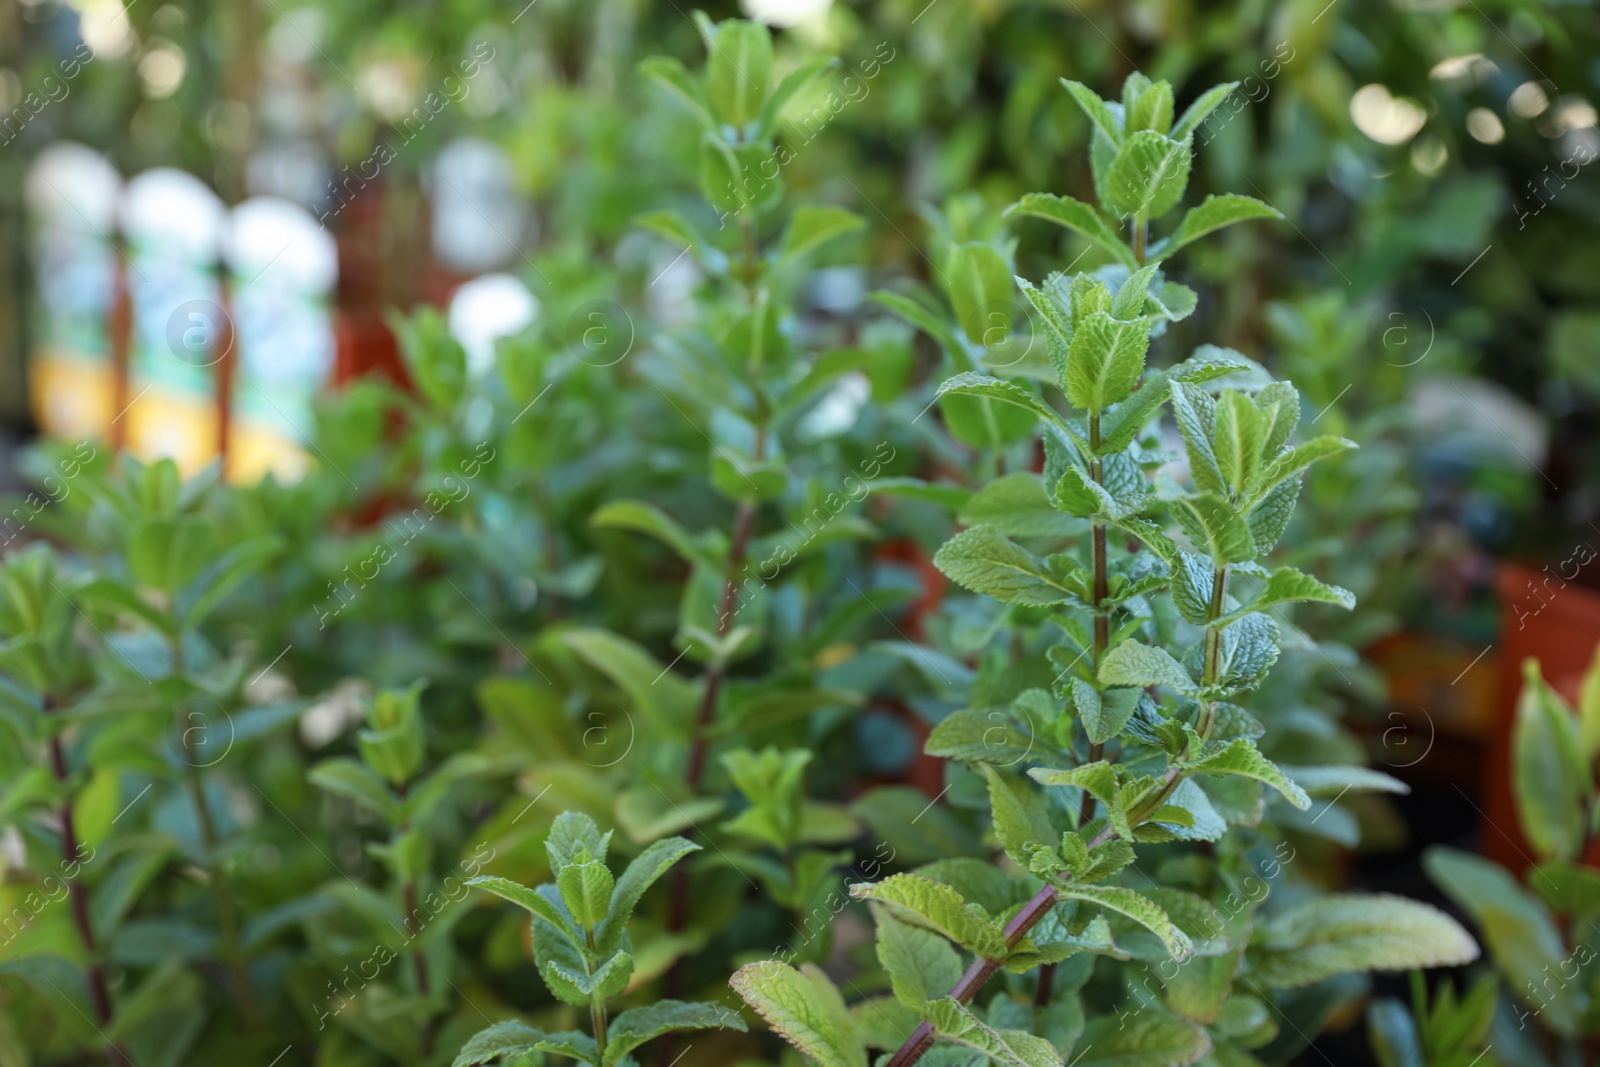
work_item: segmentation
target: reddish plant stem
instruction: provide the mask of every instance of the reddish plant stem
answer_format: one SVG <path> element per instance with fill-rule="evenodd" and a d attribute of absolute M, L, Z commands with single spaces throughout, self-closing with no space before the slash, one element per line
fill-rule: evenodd
<path fill-rule="evenodd" d="M 88 891 L 79 878 L 69 878 L 69 892 L 74 927 L 86 953 L 86 976 L 92 1008 L 100 1027 L 108 1027 L 112 1019 L 112 1008 L 104 970 L 98 959 L 98 949 L 89 912 Z M 70 795 L 64 799 L 59 813 L 61 838 L 61 858 L 63 871 L 81 862 L 78 855 L 80 847 L 75 831 L 74 804 Z M 65 784 L 69 774 L 59 734 L 50 738 L 51 769 L 58 783 Z M 113 1067 L 126 1067 L 129 1062 L 122 1048 L 109 1041 L 105 1050 L 108 1061 Z M 47 695 L 44 699 L 44 709 L 47 714 L 55 708 L 55 702 Z"/>

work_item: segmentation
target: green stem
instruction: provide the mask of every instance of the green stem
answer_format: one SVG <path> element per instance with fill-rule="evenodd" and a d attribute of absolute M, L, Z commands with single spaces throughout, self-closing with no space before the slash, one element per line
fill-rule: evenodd
<path fill-rule="evenodd" d="M 1132 248 L 1135 259 L 1141 267 L 1145 264 L 1147 241 L 1147 223 L 1136 219 L 1131 223 L 1132 233 Z"/>
<path fill-rule="evenodd" d="M 241 1016 L 248 1031 L 256 1032 L 260 1025 L 252 982 L 238 943 L 237 921 L 233 897 L 225 869 L 217 856 L 219 840 L 206 800 L 203 780 L 195 746 L 182 719 L 182 703 L 175 707 L 186 768 L 185 779 L 195 813 L 205 854 L 204 864 L 217 913 L 222 952 L 233 979 Z M 181 631 L 172 637 L 172 670 L 175 677 L 184 677 L 185 669 Z"/>
<path fill-rule="evenodd" d="M 599 1054 L 603 1058 L 607 1043 L 607 1035 L 606 1030 L 607 1020 L 604 1002 L 593 998 L 590 1007 L 593 1035 Z M 591 951 L 597 950 L 592 928 L 585 928 L 586 943 Z M 586 972 L 593 974 L 586 960 L 585 964 Z"/>

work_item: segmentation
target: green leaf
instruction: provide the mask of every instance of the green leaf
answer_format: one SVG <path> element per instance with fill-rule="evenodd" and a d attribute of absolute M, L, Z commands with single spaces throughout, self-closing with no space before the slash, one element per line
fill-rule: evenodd
<path fill-rule="evenodd" d="M 878 959 L 890 976 L 895 998 L 906 1007 L 921 1013 L 929 1001 L 948 995 L 959 979 L 963 969 L 959 955 L 944 938 L 933 932 L 897 919 L 892 912 L 884 909 L 876 913 L 876 943 Z"/>
<path fill-rule="evenodd" d="M 1277 543 L 1293 514 L 1299 496 L 1300 478 L 1296 475 L 1280 483 L 1271 490 L 1251 509 L 1247 520 L 1255 546 L 1257 557 L 1267 555 Z"/>
<path fill-rule="evenodd" d="M 579 924 L 586 928 L 594 926 L 605 919 L 614 885 L 613 876 L 601 861 L 568 864 L 557 873 L 557 884 L 568 911 Z"/>
<path fill-rule="evenodd" d="M 1559 973 L 1571 955 L 1547 907 L 1509 872 L 1484 858 L 1436 845 L 1423 852 L 1422 863 L 1430 878 L 1477 923 L 1497 970 L 1506 977 L 1508 990 L 1536 1010 L 1545 1011 L 1544 1019 L 1551 1028 L 1566 1035 L 1575 1035 L 1582 1009 L 1574 994 L 1564 986 L 1557 987 L 1547 1004 L 1541 1003 L 1553 990 L 1539 985 L 1553 973 Z"/>
<path fill-rule="evenodd" d="M 1114 318 L 1107 312 L 1099 311 L 1086 316 L 1077 324 L 1069 347 L 1065 381 L 1068 399 L 1074 406 L 1087 411 L 1096 411 L 1127 398 L 1142 372 L 1149 343 L 1149 325 L 1143 318 L 1125 321 Z"/>
<path fill-rule="evenodd" d="M 370 768 L 354 759 L 343 757 L 323 761 L 312 768 L 306 777 L 312 784 L 327 791 L 350 799 L 392 823 L 398 815 L 398 803 L 386 783 Z"/>
<path fill-rule="evenodd" d="M 1294 447 L 1283 453 L 1264 466 L 1253 496 L 1260 497 L 1265 489 L 1275 485 L 1319 460 L 1358 447 L 1355 443 L 1343 438 L 1332 436 L 1322 436 Z"/>
<path fill-rule="evenodd" d="M 785 237 L 783 251 L 784 256 L 800 255 L 836 237 L 863 229 L 866 221 L 860 216 L 845 209 L 828 206 L 800 206 L 793 212 Z"/>
<path fill-rule="evenodd" d="M 1216 85 L 1200 95 L 1184 112 L 1174 124 L 1168 135 L 1175 139 L 1182 139 L 1189 136 L 1197 130 L 1211 112 L 1225 100 L 1238 86 L 1237 81 Z"/>
<path fill-rule="evenodd" d="M 652 56 L 640 62 L 637 69 L 641 75 L 660 84 L 688 105 L 707 132 L 715 132 L 716 123 L 702 89 L 678 60 L 664 56 Z"/>
<path fill-rule="evenodd" d="M 935 553 L 934 563 L 940 571 L 962 586 L 1006 603 L 1045 606 L 1061 603 L 1082 604 L 1077 591 L 1064 584 L 1042 561 L 1008 539 L 992 526 L 978 526 L 956 534 Z"/>
<path fill-rule="evenodd" d="M 664 873 L 683 857 L 701 849 L 698 845 L 679 836 L 656 842 L 645 848 L 628 866 L 617 880 L 606 919 L 596 931 L 597 950 L 603 954 L 615 951 L 622 945 L 626 926 L 643 894 Z"/>
<path fill-rule="evenodd" d="M 1524 660 L 1524 683 L 1517 704 L 1512 744 L 1513 792 L 1523 833 L 1539 860 L 1571 860 L 1582 851 L 1586 827 L 1586 808 L 1592 789 L 1591 776 L 1583 754 L 1575 717 L 1566 704 L 1543 680 L 1536 659 Z"/>
<path fill-rule="evenodd" d="M 918 302 L 904 295 L 886 290 L 880 290 L 872 293 L 870 298 L 901 318 L 930 335 L 956 360 L 967 360 L 966 365 L 971 366 L 964 344 L 948 323 Z"/>
<path fill-rule="evenodd" d="M 1138 390 L 1125 400 L 1107 410 L 1102 417 L 1101 455 L 1124 452 L 1163 403 L 1170 399 L 1173 382 L 1198 384 L 1249 368 L 1248 364 L 1240 359 L 1231 358 L 1222 350 L 1206 345 L 1189 359 L 1169 369 L 1147 371 Z"/>
<path fill-rule="evenodd" d="M 1133 832 L 1121 800 L 1120 789 L 1115 770 L 1110 763 L 1101 760 L 1069 769 L 1031 768 L 1028 773 L 1036 780 L 1046 785 L 1071 786 L 1082 789 L 1105 806 L 1108 822 L 1116 833 L 1125 840 L 1132 840 Z"/>
<path fill-rule="evenodd" d="M 210 519 L 192 515 L 177 516 L 149 515 L 137 520 L 128 534 L 127 560 L 129 571 L 139 585 L 174 595 L 198 575 L 208 560 L 215 540 L 215 527 Z"/>
<path fill-rule="evenodd" d="M 1059 833 L 1052 823 L 1043 800 L 1022 778 L 1002 772 L 986 762 L 981 768 L 987 780 L 993 824 L 996 834 L 1008 856 L 1021 867 L 1027 869 L 1034 848 L 1043 845 L 1053 845 L 1059 838 Z"/>
<path fill-rule="evenodd" d="M 1406 783 L 1383 772 L 1356 765 L 1336 765 L 1294 766 L 1279 764 L 1279 769 L 1310 796 L 1341 795 L 1347 791 L 1380 792 L 1404 795 L 1411 791 Z"/>
<path fill-rule="evenodd" d="M 1051 221 L 1080 234 L 1111 254 L 1130 269 L 1138 266 L 1130 248 L 1121 240 L 1118 234 L 1092 206 L 1071 198 L 1042 193 L 1030 193 L 1005 210 L 1005 217 L 1028 216 Z"/>
<path fill-rule="evenodd" d="M 1067 423 L 1061 414 L 1047 404 L 1035 393 L 1018 385 L 975 372 L 966 372 L 952 377 L 941 383 L 937 396 L 958 395 L 983 397 L 1024 408 L 1057 427 L 1077 442 L 1081 442 L 1081 435 Z M 1079 446 L 1087 448 L 1086 443 Z"/>
<path fill-rule="evenodd" d="M 479 1032 L 464 1045 L 453 1062 L 452 1067 L 476 1067 L 501 1059 L 508 1063 L 533 1053 L 549 1052 L 592 1064 L 600 1064 L 599 1052 L 591 1036 L 576 1031 L 549 1033 L 532 1028 L 515 1019 L 501 1022 Z M 541 1057 L 534 1062 L 543 1062 Z"/>
<path fill-rule="evenodd" d="M 283 539 L 275 534 L 248 539 L 234 546 L 206 567 L 175 601 L 175 608 L 183 628 L 193 628 L 206 618 L 226 596 L 246 580 L 266 567 L 284 547 Z"/>
<path fill-rule="evenodd" d="M 710 48 L 707 67 L 707 85 L 709 97 L 722 121 L 740 129 L 758 117 L 768 94 L 772 62 L 772 45 L 770 31 L 761 23 L 744 20 L 728 20 L 719 24 Z"/>
<path fill-rule="evenodd" d="M 684 680 L 635 642 L 603 629 L 574 629 L 561 632 L 560 640 L 593 667 L 610 679 L 633 700 L 635 707 L 649 718 L 654 726 L 668 734 L 686 736 L 696 715 L 699 701 L 699 686 Z"/>
<path fill-rule="evenodd" d="M 1214 440 L 1215 455 L 1225 482 L 1237 493 L 1243 493 L 1259 469 L 1266 430 L 1262 416 L 1249 397 L 1229 389 L 1219 397 L 1216 409 L 1216 434 Z"/>
<path fill-rule="evenodd" d="M 730 978 L 730 985 L 782 1037 L 821 1067 L 866 1067 L 867 1059 L 837 992 L 821 973 L 807 964 L 805 974 L 777 961 L 764 961 L 743 966 Z"/>
<path fill-rule="evenodd" d="M 1342 587 L 1326 585 L 1313 577 L 1290 567 L 1284 567 L 1273 572 L 1268 578 L 1262 591 L 1243 605 L 1221 618 L 1230 622 L 1251 612 L 1263 610 L 1270 605 L 1289 602 L 1317 602 L 1335 604 L 1347 610 L 1354 609 L 1355 595 Z"/>
<path fill-rule="evenodd" d="M 1060 882 L 1055 885 L 1062 899 L 1084 901 L 1129 918 L 1157 936 L 1172 958 L 1181 961 L 1189 957 L 1194 947 L 1190 938 L 1172 922 L 1166 911 L 1154 901 L 1130 889 L 1118 886 L 1088 885 L 1077 882 Z"/>
<path fill-rule="evenodd" d="M 1248 522 L 1243 514 L 1223 496 L 1215 492 L 1205 492 L 1172 500 L 1170 506 L 1173 517 L 1198 551 L 1221 563 L 1247 562 L 1255 558 L 1256 544 Z"/>
<path fill-rule="evenodd" d="M 1152 1010 L 1141 1014 L 1133 1025 L 1113 1013 L 1089 1020 L 1078 1043 L 1084 1050 L 1073 1060 L 1072 1067 L 1182 1067 L 1199 1062 L 1212 1050 L 1212 1042 L 1203 1027 L 1163 1012 Z M 1246 1067 L 1248 1060 L 1224 1061 L 1217 1059 L 1215 1067 Z"/>
<path fill-rule="evenodd" d="M 709 1003 L 687 1003 L 669 999 L 622 1012 L 613 1019 L 607 1029 L 607 1044 L 604 1052 L 603 1067 L 613 1067 L 635 1048 L 660 1035 L 677 1030 L 727 1028 L 743 1032 L 748 1028 L 738 1013 L 721 1004 Z"/>
<path fill-rule="evenodd" d="M 1235 223 L 1252 219 L 1282 219 L 1283 215 L 1273 207 L 1249 197 L 1235 194 L 1211 195 L 1199 205 L 1187 212 L 1179 225 L 1168 238 L 1151 252 L 1151 259 L 1159 260 L 1170 256 L 1183 247 L 1202 236 Z"/>
<path fill-rule="evenodd" d="M 1216 747 L 1208 746 L 1209 751 L 1181 766 L 1189 774 L 1234 775 L 1255 779 L 1273 787 L 1300 810 L 1310 808 L 1310 798 L 1303 789 L 1285 775 L 1282 770 L 1260 753 L 1253 741 L 1247 738 L 1239 738 Z"/>
<path fill-rule="evenodd" d="M 1028 757 L 1032 750 L 1037 724 L 1023 722 L 1008 710 L 997 708 L 974 708 L 955 711 L 938 724 L 929 735 L 924 749 L 928 754 L 966 762 L 981 762 L 1010 766 Z"/>
<path fill-rule="evenodd" d="M 824 71 L 836 65 L 837 61 L 830 58 L 805 60 L 781 80 L 762 104 L 756 127 L 757 139 L 768 139 L 775 132 L 784 107 L 795 94 Z"/>
<path fill-rule="evenodd" d="M 1006 475 L 986 485 L 960 507 L 957 521 L 966 526 L 988 525 L 1011 537 L 1048 537 L 1069 536 L 1080 531 L 1084 525 L 1056 510 L 1038 474 L 1022 471 Z"/>
<path fill-rule="evenodd" d="M 1013 279 L 1009 266 L 994 248 L 984 243 L 968 242 L 952 249 L 945 263 L 944 280 L 958 322 L 971 342 L 989 347 L 1003 342 L 1010 335 Z"/>
<path fill-rule="evenodd" d="M 1580 738 L 1585 760 L 1591 763 L 1600 753 L 1600 646 L 1597 646 L 1592 661 L 1581 682 L 1578 698 L 1578 711 L 1580 718 Z"/>
<path fill-rule="evenodd" d="M 1125 133 L 1149 130 L 1165 135 L 1171 127 L 1174 108 L 1173 92 L 1169 83 L 1162 81 L 1153 84 L 1140 93 L 1131 107 L 1126 108 L 1124 127 Z"/>
<path fill-rule="evenodd" d="M 85 602 L 113 610 L 130 613 L 162 633 L 170 635 L 178 632 L 178 623 L 170 616 L 142 598 L 135 590 L 119 581 L 107 578 L 98 578 L 81 585 L 77 591 Z"/>
<path fill-rule="evenodd" d="M 1066 467 L 1053 489 L 1055 501 L 1068 515 L 1082 518 L 1093 517 L 1122 518 L 1127 512 L 1104 487 L 1091 479 L 1083 469 L 1074 464 Z"/>
<path fill-rule="evenodd" d="M 1113 688 L 1101 692 L 1080 679 L 1074 677 L 1071 682 L 1074 705 L 1091 743 L 1103 744 L 1117 736 L 1132 716 L 1141 691 L 1137 688 Z"/>
<path fill-rule="evenodd" d="M 560 814 L 554 820 L 545 843 L 552 871 L 558 873 L 566 866 L 575 862 L 598 861 L 603 863 L 607 854 L 612 833 L 608 830 L 602 835 L 592 817 L 584 813 L 567 811 Z M 576 857 L 581 852 L 587 854 L 585 861 Z"/>
<path fill-rule="evenodd" d="M 603 505 L 590 516 L 590 525 L 599 528 L 627 529 L 652 536 L 666 545 L 685 561 L 712 569 L 720 567 L 720 559 L 708 552 L 678 523 L 655 505 L 638 500 L 614 500 Z"/>
<path fill-rule="evenodd" d="M 1183 666 L 1164 649 L 1157 646 L 1148 646 L 1131 638 L 1110 650 L 1102 661 L 1098 673 L 1099 682 L 1108 686 L 1137 686 L 1163 685 L 1183 693 L 1195 692 L 1195 683 Z"/>
<path fill-rule="evenodd" d="M 1005 941 L 1001 926 L 967 905 L 958 892 L 950 887 L 913 874 L 897 874 L 876 883 L 857 883 L 850 886 L 851 895 L 857 899 L 875 900 L 893 906 L 907 921 L 942 934 L 970 952 L 988 958 L 999 958 L 1005 954 Z"/>
<path fill-rule="evenodd" d="M 1122 139 L 1122 124 L 1102 98 L 1086 85 L 1063 78 L 1062 83 L 1097 130 L 1114 145 L 1120 144 Z"/>
<path fill-rule="evenodd" d="M 1213 447 L 1211 437 L 1215 424 L 1215 402 L 1212 397 L 1189 383 L 1173 381 L 1170 385 L 1174 417 L 1185 445 L 1192 480 L 1199 491 L 1222 494 L 1226 489 Z"/>
<path fill-rule="evenodd" d="M 1309 985 L 1343 973 L 1462 965 L 1479 957 L 1478 945 L 1462 926 L 1443 912 L 1420 902 L 1385 894 L 1348 894 L 1311 898 L 1268 918 L 1252 943 L 1252 970 L 1268 987 L 1291 988 Z"/>
<path fill-rule="evenodd" d="M 1187 140 L 1172 140 L 1157 132 L 1146 130 L 1128 135 L 1105 174 L 1104 188 L 1107 205 L 1122 217 L 1143 221 L 1162 216 L 1179 202 L 1187 185 L 1193 149 Z"/>
<path fill-rule="evenodd" d="M 927 1016 L 939 1037 L 982 1052 L 991 1062 L 1009 1067 L 1060 1067 L 1062 1059 L 1048 1041 L 1017 1030 L 996 1030 L 986 1025 L 957 1000 L 947 997 L 927 1004 Z"/>
<path fill-rule="evenodd" d="M 466 885 L 481 888 L 523 908 L 544 920 L 560 931 L 570 931 L 569 919 L 553 901 L 543 896 L 537 891 L 506 878 L 480 875 L 466 881 Z"/>

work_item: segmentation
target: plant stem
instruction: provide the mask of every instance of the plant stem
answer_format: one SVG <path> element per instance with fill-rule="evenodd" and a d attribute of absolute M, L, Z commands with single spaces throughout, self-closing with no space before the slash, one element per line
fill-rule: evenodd
<path fill-rule="evenodd" d="M 1147 240 L 1147 223 L 1135 219 L 1131 224 L 1132 234 L 1132 251 L 1137 262 L 1141 267 L 1145 263 Z"/>
<path fill-rule="evenodd" d="M 1095 519 L 1091 521 L 1091 563 L 1093 575 L 1093 640 L 1091 668 L 1096 674 L 1109 645 L 1109 612 L 1105 604 L 1108 594 L 1107 528 L 1103 520 Z M 1098 449 L 1100 442 L 1100 412 L 1094 411 L 1087 416 L 1090 449 Z M 1079 825 L 1085 825 L 1093 818 L 1096 800 L 1085 790 L 1081 799 Z M 1096 484 L 1102 484 L 1103 466 L 1100 456 L 1096 455 L 1090 459 L 1090 475 Z M 1098 762 L 1103 756 L 1103 744 L 1090 741 L 1088 763 Z"/>
<path fill-rule="evenodd" d="M 590 1007 L 593 1036 L 599 1053 L 603 1056 L 607 1043 L 607 1034 L 606 1030 L 607 1020 L 604 1002 L 592 998 Z M 585 927 L 586 943 L 591 951 L 595 950 L 596 946 L 592 927 Z M 586 973 L 593 973 L 585 962 Z"/>
<path fill-rule="evenodd" d="M 234 903 L 225 868 L 216 856 L 219 841 L 205 796 L 204 785 L 194 743 L 180 718 L 178 726 L 186 767 L 185 778 L 195 812 L 205 853 L 204 867 L 207 873 L 217 913 L 222 950 L 233 979 L 241 1016 L 248 1032 L 256 1032 L 260 1026 L 252 983 L 238 943 L 237 924 Z M 185 671 L 181 633 L 172 638 L 172 669 L 175 677 L 182 677 Z M 181 713 L 181 703 L 175 710 Z"/>
<path fill-rule="evenodd" d="M 1004 928 L 1006 949 L 1014 947 L 1050 910 L 1059 899 L 1059 891 L 1048 883 L 1041 888 Z M 977 993 L 1002 964 L 1003 960 L 978 957 L 948 994 L 963 1004 L 970 1003 Z M 919 1061 L 935 1040 L 932 1025 L 924 1020 L 887 1062 L 886 1067 L 909 1067 Z M 1135 825 L 1163 804 L 1184 777 L 1182 769 L 1176 763 L 1165 771 L 1162 785 L 1155 794 L 1140 803 L 1129 815 L 1129 823 Z M 1206 661 L 1205 684 L 1214 684 L 1220 660 L 1220 629 L 1208 625 L 1206 636 Z M 1225 565 L 1216 570 L 1208 616 L 1212 621 L 1223 613 L 1229 569 Z M 1209 703 L 1197 729 L 1201 742 L 1205 740 L 1214 722 L 1214 704 Z M 1087 846 L 1091 852 L 1112 837 L 1113 831 L 1109 824 L 1096 833 Z M 1036 991 L 1036 1003 L 1042 1003 Z"/>
<path fill-rule="evenodd" d="M 98 959 L 98 949 L 88 909 L 88 889 L 77 877 L 69 879 L 69 890 L 73 923 L 86 955 L 86 975 L 92 1007 L 100 1027 L 108 1026 L 112 1019 L 112 1009 L 104 971 Z M 63 872 L 71 866 L 80 862 L 78 856 L 80 849 L 75 830 L 73 798 L 69 795 L 63 801 L 59 815 L 61 827 L 61 859 Z M 59 734 L 50 737 L 50 752 L 53 775 L 59 784 L 66 784 L 69 774 Z M 128 1062 L 126 1055 L 115 1043 L 108 1042 L 105 1052 L 111 1067 L 124 1067 Z M 56 707 L 55 701 L 47 695 L 43 699 L 44 710 L 47 714 Z"/>

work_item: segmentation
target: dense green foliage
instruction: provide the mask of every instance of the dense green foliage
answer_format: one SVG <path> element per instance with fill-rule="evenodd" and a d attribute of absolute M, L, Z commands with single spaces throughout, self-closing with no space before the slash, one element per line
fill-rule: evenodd
<path fill-rule="evenodd" d="M 1334 853 L 1362 842 L 1361 802 L 1406 786 L 1374 768 L 1343 718 L 1376 684 L 1354 652 L 1396 625 L 1415 545 L 1414 431 L 1397 414 L 1414 379 L 1380 310 L 1445 307 L 1429 373 L 1511 345 L 1548 355 L 1575 413 L 1588 398 L 1582 241 L 1552 241 L 1584 202 L 1576 187 L 1454 287 L 1506 210 L 1505 189 L 1548 154 L 1529 121 L 1508 131 L 1506 174 L 1462 166 L 1489 151 L 1434 120 L 1411 149 L 1358 140 L 1346 111 L 1354 87 L 1380 78 L 1451 118 L 1534 75 L 1481 12 L 1420 16 L 1292 3 L 1215 11 L 998 2 L 837 4 L 824 26 L 784 32 L 634 3 L 543 0 L 515 24 L 493 5 L 329 7 L 304 60 L 328 76 L 389 60 L 426 82 L 486 34 L 503 45 L 472 108 L 449 110 L 385 176 L 399 249 L 413 247 L 418 179 L 431 148 L 464 128 L 489 133 L 509 149 L 543 229 L 520 259 L 542 312 L 479 368 L 431 308 L 393 316 L 411 388 L 366 379 L 320 401 L 305 481 L 240 488 L 69 442 L 43 445 L 27 467 L 51 498 L 0 570 L 0 813 L 8 879 L 0 888 L 0 1063 L 422 1065 L 673 1060 L 861 1067 L 884 1053 L 932 1064 L 1284 1065 L 1369 1000 L 1368 973 L 1466 963 L 1477 944 L 1452 918 L 1411 899 L 1340 892 Z M 1580 947 L 1557 915 L 1589 919 L 1600 897 L 1577 862 L 1591 840 L 1600 689 L 1586 688 L 1579 727 L 1545 685 L 1530 681 L 1517 741 L 1522 809 L 1543 873 L 1524 888 L 1484 861 L 1438 852 L 1429 871 L 1475 923 L 1506 990 L 1416 978 L 1411 1012 L 1390 997 L 1369 1002 L 1373 1046 L 1396 1062 L 1438 1065 L 1573 1061 L 1592 1032 L 1591 977 L 1532 992 Z M 238 164 L 228 113 L 162 138 L 163 119 L 208 91 L 199 72 L 174 97 L 62 121 L 131 167 L 178 158 L 222 174 Z M 1576 78 L 1590 26 L 1563 8 L 1515 12 L 1513 30 L 1560 79 Z M 129 16 L 201 53 L 222 15 L 180 20 L 173 4 Z M 395 123 L 362 98 L 337 153 L 357 159 Z M 1438 61 L 1476 48 L 1495 56 L 1497 78 L 1427 78 Z M 1508 998 L 1539 1016 L 1540 1047 L 1505 1032 Z M 84 97 L 132 71 L 109 60 L 85 73 Z M 385 273 L 379 296 L 405 303 L 404 268 Z M 1527 393 L 1517 361 L 1484 359 Z"/>

